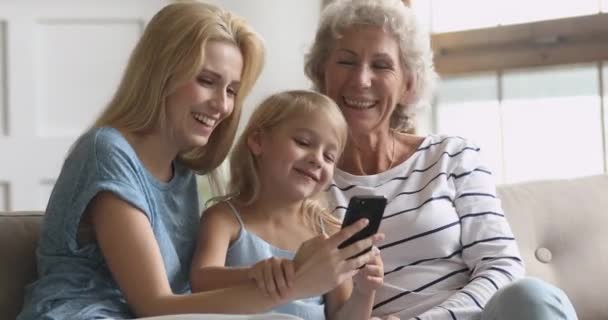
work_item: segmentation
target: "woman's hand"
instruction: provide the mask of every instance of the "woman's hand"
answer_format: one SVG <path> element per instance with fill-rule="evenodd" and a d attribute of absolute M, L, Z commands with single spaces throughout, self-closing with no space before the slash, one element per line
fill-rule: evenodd
<path fill-rule="evenodd" d="M 260 261 L 250 268 L 248 275 L 250 279 L 254 280 L 258 288 L 268 296 L 272 298 L 276 301 L 286 299 L 295 277 L 295 271 L 294 264 L 291 260 L 272 257 L 271 258 Z"/>
<path fill-rule="evenodd" d="M 354 288 L 354 292 L 363 295 L 369 295 L 375 292 L 376 289 L 380 288 L 383 284 L 384 273 L 383 264 L 380 254 L 380 250 L 374 246 L 371 251 L 374 255 L 369 261 L 353 278 Z"/>
<path fill-rule="evenodd" d="M 351 278 L 357 273 L 359 268 L 369 262 L 374 256 L 373 250 L 355 258 L 350 258 L 363 251 L 384 238 L 383 234 L 377 234 L 354 243 L 347 247 L 338 250 L 339 245 L 362 229 L 369 223 L 367 219 L 362 219 L 329 237 L 322 235 L 309 240 L 303 243 L 298 250 L 294 259 L 296 274 L 294 286 L 298 288 L 294 298 L 307 297 L 326 293 L 344 281 Z"/>

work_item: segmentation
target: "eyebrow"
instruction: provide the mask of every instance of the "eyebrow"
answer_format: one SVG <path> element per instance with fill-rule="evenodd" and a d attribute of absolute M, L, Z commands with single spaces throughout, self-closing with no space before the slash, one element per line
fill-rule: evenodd
<path fill-rule="evenodd" d="M 379 53 L 375 53 L 371 56 L 374 58 L 381 58 L 393 61 L 393 58 L 388 54 L 384 52 L 377 52 Z M 350 49 L 345 48 L 341 48 L 337 50 L 339 51 L 343 51 L 341 52 L 346 53 L 354 56 L 358 56 L 358 54 L 354 51 Z"/>
<path fill-rule="evenodd" d="M 199 76 L 204 73 L 210 74 L 212 76 L 218 79 L 224 79 L 224 77 L 219 73 L 209 69 L 205 68 L 204 68 L 199 72 Z M 241 81 L 239 80 L 237 81 L 233 81 L 229 84 L 234 85 L 240 85 Z"/>
<path fill-rule="evenodd" d="M 314 136 L 315 138 L 320 140 L 321 135 L 317 132 L 309 128 L 306 128 L 302 127 L 300 128 L 296 128 L 295 132 L 300 132 L 309 134 Z M 333 143 L 333 142 L 328 144 L 331 148 L 338 149 L 338 143 Z"/>

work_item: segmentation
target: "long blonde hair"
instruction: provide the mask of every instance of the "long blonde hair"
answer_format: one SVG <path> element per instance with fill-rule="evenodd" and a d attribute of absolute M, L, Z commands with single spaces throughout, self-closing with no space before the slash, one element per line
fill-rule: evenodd
<path fill-rule="evenodd" d="M 260 180 L 258 175 L 256 158 L 248 146 L 248 139 L 252 134 L 262 131 L 266 132 L 288 120 L 307 114 L 320 113 L 331 122 L 333 128 L 339 140 L 339 156 L 343 152 L 347 138 L 348 130 L 346 122 L 339 108 L 332 99 L 322 94 L 311 91 L 301 90 L 295 90 L 274 94 L 263 101 L 252 114 L 246 127 L 237 142 L 230 156 L 230 169 L 231 177 L 228 187 L 228 195 L 242 205 L 248 205 L 254 202 L 258 197 L 260 186 Z M 335 231 L 339 225 L 338 220 L 332 216 L 327 208 L 323 191 L 319 194 L 312 198 L 303 200 L 302 211 L 305 215 L 305 220 L 315 232 L 321 233 L 321 223 Z"/>
<path fill-rule="evenodd" d="M 166 117 L 165 113 L 167 96 L 184 83 L 196 77 L 205 62 L 204 50 L 208 41 L 225 41 L 236 44 L 243 57 L 243 67 L 240 87 L 232 113 L 218 125 L 211 135 L 206 145 L 181 152 L 178 156 L 178 160 L 191 169 L 200 174 L 214 173 L 227 156 L 236 134 L 244 98 L 248 95 L 261 72 L 264 61 L 264 46 L 262 40 L 244 20 L 223 9 L 209 4 L 197 2 L 181 2 L 168 5 L 161 10 L 151 19 L 131 55 L 118 89 L 107 107 L 95 122 L 94 127 L 108 126 L 115 127 L 130 133 L 146 133 L 152 130 L 165 127 Z"/>

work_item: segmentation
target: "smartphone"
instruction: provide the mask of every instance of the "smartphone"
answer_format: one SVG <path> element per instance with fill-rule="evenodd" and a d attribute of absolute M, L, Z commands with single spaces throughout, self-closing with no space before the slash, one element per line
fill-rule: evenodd
<path fill-rule="evenodd" d="M 353 196 L 350 200 L 342 225 L 342 229 L 363 218 L 367 218 L 369 220 L 369 224 L 364 228 L 338 246 L 338 248 L 343 248 L 358 241 L 377 233 L 380 225 L 387 202 L 386 196 Z M 371 245 L 370 247 L 350 258 L 353 258 L 361 255 L 371 250 Z"/>

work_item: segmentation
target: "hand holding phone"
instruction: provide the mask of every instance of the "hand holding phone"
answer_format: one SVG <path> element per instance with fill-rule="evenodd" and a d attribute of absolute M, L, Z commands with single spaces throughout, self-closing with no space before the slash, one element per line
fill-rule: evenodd
<path fill-rule="evenodd" d="M 364 239 L 377 233 L 380 225 L 387 202 L 387 199 L 383 196 L 353 196 L 350 200 L 342 225 L 342 228 L 350 225 L 363 218 L 367 218 L 369 220 L 369 224 L 363 229 L 339 245 L 338 248 L 344 248 L 360 240 Z M 365 253 L 369 251 L 372 248 L 370 247 L 365 250 L 352 257 L 353 258 Z"/>

